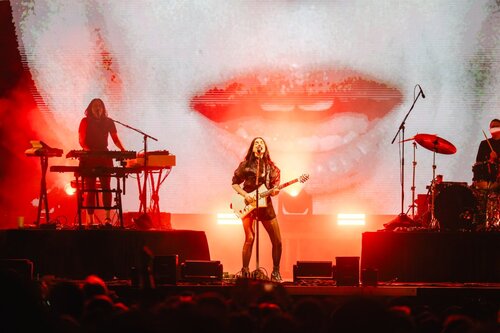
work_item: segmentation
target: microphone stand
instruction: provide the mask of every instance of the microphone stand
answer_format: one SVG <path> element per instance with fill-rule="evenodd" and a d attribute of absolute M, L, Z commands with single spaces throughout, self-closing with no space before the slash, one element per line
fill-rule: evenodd
<path fill-rule="evenodd" d="M 254 226 L 256 233 L 256 268 L 252 275 L 255 279 L 267 279 L 266 274 L 260 269 L 259 256 L 259 198 L 259 187 L 260 167 L 261 157 L 257 156 L 257 161 L 256 184 L 256 205 L 254 219 L 253 224 L 254 222 Z M 260 154 L 260 150 L 258 153 Z"/>
<path fill-rule="evenodd" d="M 384 226 L 389 227 L 393 225 L 395 227 L 404 226 L 413 224 L 413 220 L 404 212 L 404 175 L 405 163 L 404 161 L 405 157 L 404 153 L 405 139 L 405 124 L 406 120 L 413 109 L 416 102 L 422 93 L 422 89 L 420 89 L 409 110 L 405 116 L 398 129 L 394 137 L 391 142 L 393 144 L 401 131 L 401 139 L 399 142 L 401 145 L 401 180 L 400 178 L 401 186 L 401 210 L 399 215 L 394 219 L 384 225 Z"/>
<path fill-rule="evenodd" d="M 144 177 L 142 193 L 140 197 L 140 204 L 139 213 L 143 212 L 147 217 L 147 193 L 148 171 L 148 166 L 147 143 L 147 139 L 149 138 L 155 141 L 159 140 L 153 137 L 138 129 L 111 118 L 110 119 L 114 122 L 139 133 L 143 135 L 144 159 Z"/>

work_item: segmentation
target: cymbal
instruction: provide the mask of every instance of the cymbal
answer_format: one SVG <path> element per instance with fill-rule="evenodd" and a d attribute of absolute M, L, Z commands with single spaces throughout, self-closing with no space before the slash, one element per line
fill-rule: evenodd
<path fill-rule="evenodd" d="M 437 153 L 444 154 L 455 154 L 457 150 L 453 144 L 446 140 L 434 134 L 416 134 L 413 138 L 418 144 L 427 149 Z"/>

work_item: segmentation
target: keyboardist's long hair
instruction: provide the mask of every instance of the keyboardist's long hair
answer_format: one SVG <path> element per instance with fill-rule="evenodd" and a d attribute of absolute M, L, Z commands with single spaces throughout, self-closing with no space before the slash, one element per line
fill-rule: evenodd
<path fill-rule="evenodd" d="M 88 117 L 98 119 L 103 118 L 107 118 L 108 116 L 106 108 L 104 102 L 99 98 L 94 98 L 89 104 L 86 109 L 85 112 L 85 116 Z M 93 107 L 98 104 L 99 104 L 102 106 L 103 112 L 102 116 L 100 118 L 96 117 L 96 116 L 93 111 Z"/>

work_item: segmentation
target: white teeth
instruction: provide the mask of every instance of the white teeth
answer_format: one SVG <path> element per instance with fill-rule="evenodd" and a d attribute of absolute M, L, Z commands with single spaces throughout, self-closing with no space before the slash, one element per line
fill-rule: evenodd
<path fill-rule="evenodd" d="M 348 142 L 357 137 L 357 134 L 352 135 L 352 131 L 347 140 L 343 137 L 336 135 L 330 135 L 325 137 L 313 136 L 307 137 L 303 137 L 294 141 L 288 142 L 284 145 L 286 150 L 296 150 L 312 152 L 324 152 L 332 150 Z"/>
<path fill-rule="evenodd" d="M 294 105 L 285 105 L 277 104 L 263 103 L 265 104 L 261 104 L 261 106 L 262 110 L 272 112 L 278 111 L 285 112 L 289 112 L 293 111 L 294 107 Z"/>
<path fill-rule="evenodd" d="M 329 161 L 328 162 L 328 166 L 330 170 L 330 171 L 338 173 L 343 173 L 345 168 L 345 164 L 338 160 L 331 160 Z"/>
<path fill-rule="evenodd" d="M 248 120 L 234 122 L 230 126 L 238 137 L 245 141 L 250 140 L 255 133 L 272 133 L 269 138 L 270 142 L 273 142 L 279 151 L 290 152 L 321 153 L 331 151 L 358 140 L 358 138 L 366 133 L 371 125 L 371 123 L 365 115 L 357 115 L 353 113 L 343 116 L 334 118 L 324 123 L 314 125 L 314 130 L 307 128 L 310 124 L 295 124 L 291 126 L 266 122 L 262 124 Z M 373 143 L 369 141 L 356 149 L 362 154 L 366 154 Z M 275 106 L 280 104 L 269 104 Z"/>
<path fill-rule="evenodd" d="M 342 117 L 334 118 L 328 125 L 329 128 L 337 133 L 342 130 L 342 133 L 346 133 L 350 131 L 354 131 L 358 133 L 365 133 L 370 125 L 370 121 L 368 119 L 366 115 L 358 114 L 351 114 L 347 117 Z"/>
<path fill-rule="evenodd" d="M 319 148 L 319 143 L 320 139 L 316 136 L 311 136 L 313 137 L 308 137 L 300 138 L 297 142 L 297 144 L 300 150 L 307 151 L 317 151 Z"/>
<path fill-rule="evenodd" d="M 305 111 L 325 111 L 329 109 L 333 106 L 333 101 L 321 101 L 313 104 L 303 105 L 299 105 L 298 108 Z"/>
<path fill-rule="evenodd" d="M 307 111 L 326 111 L 333 106 L 333 101 L 321 101 L 311 104 L 302 104 L 297 106 L 300 110 Z M 260 105 L 262 110 L 269 112 L 274 112 L 278 111 L 285 112 L 289 112 L 294 111 L 295 105 L 289 105 L 270 103 L 264 103 Z"/>
<path fill-rule="evenodd" d="M 272 137 L 272 142 L 276 143 L 280 148 L 280 150 L 288 152 L 291 151 L 316 152 L 324 152 L 332 150 L 350 142 L 358 137 L 357 133 L 350 131 L 345 136 L 335 135 L 328 135 L 324 137 L 318 136 L 319 135 L 306 136 L 295 139 L 275 137 Z M 239 137 L 248 140 L 250 136 L 245 128 L 240 128 L 235 132 Z M 366 147 L 359 147 L 359 149 L 362 153 L 366 153 Z"/>
<path fill-rule="evenodd" d="M 355 132 L 351 131 L 350 132 L 346 134 L 343 138 L 343 142 L 344 144 L 348 143 L 358 136 L 359 135 Z"/>
<path fill-rule="evenodd" d="M 364 156 L 365 155 L 368 153 L 369 149 L 368 144 L 369 146 L 368 142 L 364 143 L 366 142 L 361 142 L 359 143 L 358 143 L 357 147 L 361 152 Z"/>
<path fill-rule="evenodd" d="M 330 135 L 320 140 L 320 144 L 319 144 L 321 152 L 322 151 L 326 151 L 331 150 L 339 146 L 343 143 L 342 137 L 341 137 L 337 135 Z"/>

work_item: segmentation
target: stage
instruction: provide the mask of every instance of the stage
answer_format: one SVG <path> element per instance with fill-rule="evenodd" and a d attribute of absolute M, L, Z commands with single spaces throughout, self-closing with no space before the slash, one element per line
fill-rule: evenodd
<path fill-rule="evenodd" d="M 82 279 L 91 274 L 97 274 L 106 280 L 117 279 L 129 279 L 132 267 L 138 267 L 141 263 L 141 252 L 143 247 L 147 246 L 155 256 L 178 255 L 179 261 L 192 260 L 211 260 L 206 236 L 204 232 L 187 230 L 159 231 L 145 231 L 114 229 L 86 230 L 63 230 L 15 229 L 0 231 L 0 259 L 29 259 L 33 264 L 34 278 L 46 275 L 52 275 L 59 278 Z"/>
<path fill-rule="evenodd" d="M 72 280 L 81 282 L 88 274 L 97 274 L 105 280 L 112 291 L 125 303 L 132 304 L 145 297 L 159 299 L 172 295 L 195 294 L 214 292 L 233 299 L 265 297 L 283 297 L 291 300 L 303 298 L 331 298 L 337 301 L 352 297 L 375 297 L 387 302 L 404 302 L 414 304 L 424 304 L 445 308 L 450 305 L 465 304 L 472 301 L 483 301 L 498 304 L 500 297 L 500 244 L 500 232 L 478 233 L 408 232 L 383 231 L 362 233 L 362 254 L 357 273 L 359 278 L 353 285 L 339 285 L 338 267 L 332 257 L 333 269 L 332 278 L 304 278 L 293 281 L 287 278 L 281 285 L 260 279 L 240 279 L 224 270 L 223 275 L 197 280 L 186 280 L 180 272 L 180 265 L 187 260 L 215 263 L 219 259 L 211 257 L 205 232 L 189 230 L 145 231 L 114 229 L 106 230 L 60 230 L 16 229 L 0 231 L 0 260 L 27 259 L 33 263 L 33 278 L 42 281 Z M 158 272 L 154 272 L 155 286 L 145 286 L 143 277 L 133 276 L 132 268 L 141 266 L 141 249 L 146 245 L 155 256 L 167 258 L 178 254 L 179 262 L 174 268 L 176 277 L 168 283 L 158 280 Z M 362 274 L 364 269 L 376 269 L 379 275 L 376 280 L 365 281 Z"/>
<path fill-rule="evenodd" d="M 370 268 L 378 270 L 378 277 L 380 281 L 415 282 L 427 283 L 438 282 L 479 283 L 500 283 L 500 232 L 436 232 L 422 230 L 424 231 L 402 232 L 384 231 L 363 233 L 361 263 L 362 269 Z"/>
<path fill-rule="evenodd" d="M 146 231 L 115 229 L 80 230 L 11 229 L 0 231 L 0 259 L 26 259 L 32 261 L 34 266 L 34 276 L 52 275 L 59 278 L 81 279 L 90 274 L 97 274 L 106 279 L 130 279 L 130 268 L 139 266 L 141 251 L 144 246 L 148 247 L 154 256 L 166 256 L 177 255 L 179 265 L 187 260 L 199 260 L 204 261 L 219 260 L 224 268 L 224 258 L 210 257 L 209 242 L 204 231 L 186 230 Z M 380 231 L 362 233 L 360 264 L 358 268 L 358 277 L 366 269 L 378 271 L 377 280 L 381 283 L 500 283 L 500 232 L 444 232 L 422 231 Z M 226 266 L 224 271 L 227 276 L 237 272 L 228 271 Z M 335 256 L 329 259 L 335 267 Z M 284 267 L 282 269 L 291 271 L 293 267 Z M 288 242 L 288 247 L 293 247 L 294 242 Z M 290 248 L 284 253 L 293 253 Z M 312 261 L 323 259 L 311 258 Z"/>

